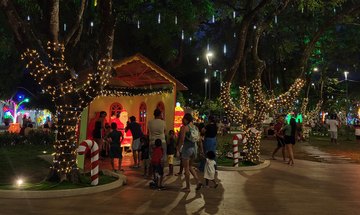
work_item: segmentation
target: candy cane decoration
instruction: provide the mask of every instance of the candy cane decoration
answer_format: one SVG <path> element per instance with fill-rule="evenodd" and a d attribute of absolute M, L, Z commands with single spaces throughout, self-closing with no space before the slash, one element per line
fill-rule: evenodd
<path fill-rule="evenodd" d="M 245 136 L 245 133 L 240 133 L 236 135 L 233 138 L 233 165 L 234 167 L 238 167 L 239 159 L 239 142 L 242 143 L 246 143 L 247 140 Z"/>
<path fill-rule="evenodd" d="M 90 150 L 91 152 L 91 185 L 98 185 L 99 177 L 99 149 L 98 145 L 95 141 L 91 140 L 84 140 L 84 141 L 80 143 L 78 149 L 78 153 L 79 155 L 86 154 L 86 152 Z"/>

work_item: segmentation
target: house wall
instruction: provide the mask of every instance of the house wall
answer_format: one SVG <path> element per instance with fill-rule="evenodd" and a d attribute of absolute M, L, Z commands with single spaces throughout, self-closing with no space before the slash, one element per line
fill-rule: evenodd
<path fill-rule="evenodd" d="M 92 102 L 88 108 L 83 111 L 81 119 L 80 140 L 81 142 L 86 136 L 86 128 L 90 120 L 94 117 L 96 112 L 105 111 L 107 112 L 107 121 L 110 121 L 110 107 L 114 102 L 120 103 L 127 112 L 129 117 L 133 115 L 136 117 L 137 121 L 139 120 L 139 109 L 142 102 L 146 103 L 147 111 L 147 122 L 154 118 L 153 112 L 161 100 L 165 106 L 165 119 L 167 130 L 173 129 L 174 123 L 174 114 L 176 94 L 175 88 L 171 93 L 162 94 L 158 95 L 140 96 L 134 96 L 112 97 L 106 96 L 97 98 Z"/>

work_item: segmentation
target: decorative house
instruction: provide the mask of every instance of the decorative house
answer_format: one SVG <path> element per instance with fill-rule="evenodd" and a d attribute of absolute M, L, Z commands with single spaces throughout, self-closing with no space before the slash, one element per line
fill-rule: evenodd
<path fill-rule="evenodd" d="M 168 130 L 174 128 L 174 122 L 176 98 L 176 91 L 187 90 L 187 87 L 182 84 L 171 75 L 148 59 L 140 54 L 137 54 L 128 58 L 113 62 L 113 69 L 112 76 L 109 83 L 109 88 L 125 91 L 120 97 L 119 94 L 112 96 L 99 96 L 82 112 L 79 133 L 79 140 L 81 141 L 91 137 L 92 125 L 96 119 L 96 115 L 101 111 L 107 112 L 107 116 L 106 120 L 108 123 L 113 122 L 117 122 L 119 130 L 123 130 L 130 116 L 135 116 L 137 121 L 141 126 L 144 133 L 147 133 L 147 122 L 154 118 L 153 111 L 157 108 L 161 110 Z M 125 138 L 124 144 L 127 145 L 131 143 L 131 133 L 124 134 Z"/>

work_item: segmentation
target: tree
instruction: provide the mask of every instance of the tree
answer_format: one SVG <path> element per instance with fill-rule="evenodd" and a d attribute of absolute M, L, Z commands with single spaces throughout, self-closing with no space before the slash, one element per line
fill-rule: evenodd
<path fill-rule="evenodd" d="M 327 5 L 336 6 L 344 1 L 303 1 L 297 2 L 285 0 L 277 4 L 267 0 L 262 0 L 257 4 L 253 1 L 247 1 L 246 12 L 243 17 L 238 31 L 239 37 L 236 57 L 225 78 L 226 82 L 223 84 L 221 98 L 224 108 L 230 119 L 234 119 L 238 123 L 242 124 L 249 141 L 244 147 L 249 151 L 245 159 L 252 162 L 259 163 L 259 145 L 261 133 L 256 131 L 261 129 L 261 125 L 266 112 L 274 111 L 278 112 L 282 109 L 290 109 L 295 99 L 304 85 L 307 78 L 306 73 L 308 61 L 317 42 L 323 34 L 327 31 L 329 27 L 333 26 L 347 15 L 357 13 L 360 9 L 360 4 L 345 3 L 343 10 L 332 17 L 327 19 L 311 34 L 310 38 L 304 45 L 300 54 L 300 59 L 295 69 L 299 76 L 287 92 L 277 96 L 265 92 L 262 83 L 262 74 L 266 67 L 266 61 L 261 59 L 259 55 L 259 44 L 263 36 L 271 25 L 273 18 L 288 8 L 289 3 L 296 8 L 302 8 L 307 7 L 313 10 Z M 245 65 L 250 64 L 255 73 L 255 79 L 251 82 L 252 100 L 249 99 L 250 86 L 242 86 L 240 90 L 241 94 L 240 99 L 241 108 L 237 107 L 231 100 L 230 93 L 230 86 L 241 64 Z M 252 61 L 247 60 L 250 56 Z"/>
<path fill-rule="evenodd" d="M 58 131 L 57 140 L 54 145 L 55 151 L 54 161 L 49 179 L 76 181 L 77 172 L 76 160 L 77 148 L 75 132 L 82 111 L 98 95 L 120 96 L 127 92 L 123 90 L 111 89 L 108 84 L 112 69 L 111 65 L 113 53 L 120 57 L 124 53 L 137 51 L 121 44 L 118 49 L 114 50 L 115 38 L 122 38 L 114 36 L 116 31 L 132 39 L 129 32 L 137 30 L 135 23 L 141 17 L 148 17 L 152 14 L 162 13 L 162 17 L 173 16 L 179 14 L 183 14 L 181 25 L 174 28 L 169 31 L 165 31 L 163 26 L 153 24 L 148 26 L 141 24 L 149 30 L 142 32 L 140 39 L 145 43 L 149 40 L 153 46 L 157 47 L 162 58 L 175 48 L 169 48 L 173 40 L 174 34 L 178 35 L 179 29 L 190 25 L 187 29 L 193 29 L 193 23 L 206 14 L 211 8 L 210 1 L 205 0 L 194 3 L 190 1 L 175 1 L 170 4 L 162 2 L 136 0 L 118 1 L 105 0 L 97 1 L 78 0 L 69 2 L 57 0 L 50 1 L 20 0 L 13 1 L 1 0 L 0 5 L 8 25 L 13 34 L 12 39 L 26 66 L 26 70 L 45 92 L 50 95 L 55 107 L 56 124 Z M 153 38 L 147 38 L 153 29 L 165 36 L 153 43 Z M 176 61 L 181 58 L 181 52 L 167 58 L 165 62 Z M 143 93 L 141 88 L 132 94 Z M 201 8 L 208 8 L 206 11 Z"/>

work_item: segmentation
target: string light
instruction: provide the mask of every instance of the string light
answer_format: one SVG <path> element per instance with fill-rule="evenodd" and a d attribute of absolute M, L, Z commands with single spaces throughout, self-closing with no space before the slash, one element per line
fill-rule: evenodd
<path fill-rule="evenodd" d="M 64 54 L 65 49 L 64 44 L 48 42 L 46 50 L 49 61 L 46 65 L 42 62 L 39 55 L 36 50 L 26 50 L 20 57 L 27 63 L 26 67 L 29 71 L 33 79 L 37 81 L 44 91 L 50 95 L 56 107 L 54 122 L 57 126 L 57 138 L 54 144 L 55 152 L 53 155 L 53 165 L 51 169 L 60 175 L 64 174 L 66 175 L 73 171 L 78 169 L 76 164 L 77 148 L 76 140 L 77 142 L 76 130 L 79 123 L 82 110 L 90 104 L 93 100 L 99 96 L 118 96 L 153 95 L 170 93 L 174 90 L 170 87 L 166 88 L 143 89 L 145 88 L 117 88 L 103 87 L 108 85 L 111 76 L 112 64 L 112 59 L 103 59 L 99 60 L 96 71 L 87 74 L 85 81 L 81 82 L 73 75 L 74 72 L 66 65 Z"/>

